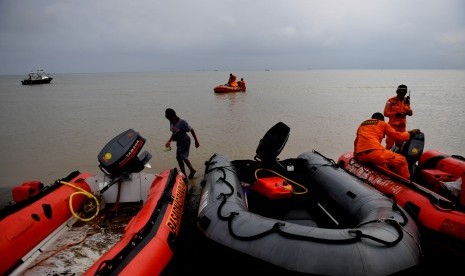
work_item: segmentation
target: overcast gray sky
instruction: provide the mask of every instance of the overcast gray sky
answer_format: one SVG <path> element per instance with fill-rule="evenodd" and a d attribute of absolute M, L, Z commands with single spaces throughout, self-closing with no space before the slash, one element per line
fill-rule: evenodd
<path fill-rule="evenodd" d="M 465 69 L 465 0 L 239 0 L 235 1 L 211 0 L 73 0 L 0 0 L 0 74 L 24 74 L 39 67 L 51 72 L 59 73 L 128 72 L 160 71 L 224 70 L 228 71 L 308 69 Z"/>

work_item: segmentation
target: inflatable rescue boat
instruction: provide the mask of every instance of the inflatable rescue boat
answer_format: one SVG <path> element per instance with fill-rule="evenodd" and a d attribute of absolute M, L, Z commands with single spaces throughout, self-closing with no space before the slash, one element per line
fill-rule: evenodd
<path fill-rule="evenodd" d="M 204 178 L 197 219 L 197 227 L 205 237 L 216 243 L 274 266 L 286 273 L 299 273 L 323 275 L 387 275 L 412 269 L 418 265 L 420 260 L 419 233 L 415 222 L 403 208 L 374 188 L 338 167 L 334 161 L 315 151 L 305 152 L 294 158 L 279 160 L 277 158 L 288 138 L 290 128 L 280 121 L 268 131 L 260 142 L 253 160 L 231 160 L 226 155 L 215 154 L 206 162 Z"/>
<path fill-rule="evenodd" d="M 246 92 L 246 86 L 245 84 L 241 86 L 236 86 L 234 87 L 226 85 L 219 85 L 215 87 L 214 88 L 214 92 L 217 93 L 227 93 L 242 92 Z"/>
<path fill-rule="evenodd" d="M 94 175 L 76 171 L 48 186 L 38 185 L 39 181 L 30 181 L 13 189 L 13 197 L 17 202 L 0 210 L 0 253 L 3 257 L 0 266 L 0 275 L 63 275 L 67 274 L 80 275 L 155 275 L 160 274 L 172 258 L 183 214 L 187 189 L 185 177 L 175 169 L 168 169 L 157 174 L 147 174 L 142 171 L 152 156 L 147 152 L 138 155 L 146 140 L 133 130 L 129 129 L 114 138 L 103 148 L 98 157 L 102 174 Z"/>
<path fill-rule="evenodd" d="M 386 169 L 368 164 L 362 164 L 354 157 L 352 152 L 348 152 L 341 155 L 338 161 L 339 166 L 353 175 L 365 181 L 394 200 L 400 205 L 416 220 L 422 234 L 422 240 L 433 245 L 430 254 L 435 254 L 439 249 L 444 251 L 446 260 L 457 257 L 463 260 L 465 256 L 465 158 L 457 155 L 448 155 L 436 150 L 423 151 L 424 133 L 418 133 L 398 151 L 405 156 L 409 164 L 411 179 L 406 179 Z"/>

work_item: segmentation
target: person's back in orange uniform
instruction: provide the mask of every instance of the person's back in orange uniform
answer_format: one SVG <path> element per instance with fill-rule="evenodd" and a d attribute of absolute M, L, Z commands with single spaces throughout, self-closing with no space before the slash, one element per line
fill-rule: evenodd
<path fill-rule="evenodd" d="M 410 175 L 406 158 L 399 154 L 385 148 L 381 143 L 386 134 L 399 141 L 406 141 L 410 139 L 410 132 L 398 132 L 391 126 L 385 122 L 383 114 L 377 112 L 372 115 L 371 119 L 365 120 L 358 128 L 356 138 L 354 142 L 354 155 L 361 163 L 371 163 L 391 170 L 409 180 Z M 414 134 L 420 130 L 413 130 Z"/>
<path fill-rule="evenodd" d="M 229 80 L 228 78 L 227 86 L 234 87 L 238 87 L 238 84 L 236 80 L 237 80 L 237 77 L 231 73 L 230 72 Z"/>
<path fill-rule="evenodd" d="M 384 116 L 388 117 L 389 119 L 388 123 L 396 130 L 400 132 L 406 132 L 406 116 L 412 116 L 413 112 L 410 106 L 410 101 L 409 97 L 404 97 L 407 93 L 407 86 L 402 84 L 398 86 L 396 92 L 396 96 L 389 98 L 385 105 L 384 110 Z M 396 141 L 395 137 L 387 135 L 386 140 L 386 148 L 390 150 L 395 143 L 399 148 L 402 141 Z"/>

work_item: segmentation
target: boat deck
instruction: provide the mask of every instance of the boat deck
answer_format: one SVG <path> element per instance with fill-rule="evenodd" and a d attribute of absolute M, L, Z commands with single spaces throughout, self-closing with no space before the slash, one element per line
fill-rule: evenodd
<path fill-rule="evenodd" d="M 108 204 L 104 210 L 99 214 L 98 218 L 89 222 L 84 222 L 72 217 L 67 221 L 56 235 L 32 251 L 28 258 L 24 260 L 24 264 L 17 269 L 13 274 L 24 275 L 82 275 L 89 268 L 105 253 L 121 239 L 125 228 L 128 223 L 141 207 L 141 203 L 125 203 L 120 205 L 119 211 L 115 211 L 114 205 Z"/>

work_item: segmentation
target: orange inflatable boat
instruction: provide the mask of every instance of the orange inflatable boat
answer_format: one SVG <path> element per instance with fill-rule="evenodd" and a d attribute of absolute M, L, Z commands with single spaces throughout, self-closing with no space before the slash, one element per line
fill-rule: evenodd
<path fill-rule="evenodd" d="M 245 83 L 242 85 L 235 86 L 219 85 L 214 88 L 214 92 L 217 93 L 227 93 L 242 92 L 246 92 L 246 87 Z"/>
<path fill-rule="evenodd" d="M 465 158 L 457 155 L 448 155 L 436 150 L 423 151 L 424 139 L 423 133 L 417 133 L 396 152 L 406 157 L 409 167 L 411 179 L 406 179 L 386 169 L 368 164 L 363 164 L 354 157 L 352 152 L 348 152 L 341 155 L 338 161 L 338 165 L 350 173 L 366 181 L 385 194 L 391 197 L 414 217 L 421 229 L 423 240 L 433 244 L 455 256 L 465 257 L 465 215 Z"/>
<path fill-rule="evenodd" d="M 138 155 L 145 141 L 136 131 L 130 129 L 113 138 L 98 155 L 102 174 L 92 175 L 88 173 L 75 172 L 51 185 L 40 190 L 37 194 L 29 192 L 29 183 L 24 194 L 18 189 L 20 202 L 1 210 L 0 225 L 0 253 L 3 257 L 0 263 L 0 274 L 25 275 L 160 275 L 173 257 L 184 211 L 187 191 L 186 177 L 175 168 L 165 170 L 157 174 L 148 174 L 142 172 L 151 156 L 148 152 Z M 35 182 L 30 182 L 35 187 L 41 187 Z"/>
<path fill-rule="evenodd" d="M 53 185 L 45 188 L 33 198 L 23 201 L 15 206 L 8 206 L 1 211 L 0 220 L 0 254 L 2 257 L 0 264 L 0 274 L 2 275 L 17 265 L 21 263 L 21 258 L 72 216 L 70 204 L 74 210 L 78 210 L 82 205 L 86 197 L 81 195 L 76 196 L 70 203 L 70 197 L 77 189 L 57 182 Z M 90 175 L 86 173 L 73 173 L 65 179 L 76 186 L 90 192 L 90 188 L 85 181 Z"/>
<path fill-rule="evenodd" d="M 457 200 L 451 200 L 443 196 L 428 188 L 431 184 L 426 181 L 420 182 L 416 182 L 405 179 L 396 174 L 382 168 L 362 164 L 355 159 L 352 152 L 347 152 L 339 158 L 338 164 L 347 171 L 352 174 L 367 181 L 373 186 L 382 192 L 394 198 L 396 202 L 409 211 L 418 222 L 432 233 L 465 243 L 465 209 L 459 205 Z M 436 174 L 431 177 L 439 179 L 445 175 L 444 171 L 437 170 Z M 426 178 L 430 178 L 431 171 L 429 171 Z"/>
<path fill-rule="evenodd" d="M 159 275 L 170 261 L 174 252 L 174 247 L 181 223 L 186 195 L 187 190 L 187 186 L 182 177 L 173 169 L 158 174 L 151 186 L 147 200 L 142 208 L 134 218 L 128 224 L 120 241 L 98 260 L 93 265 L 84 275 L 126 275 L 130 276 L 135 275 Z"/>

